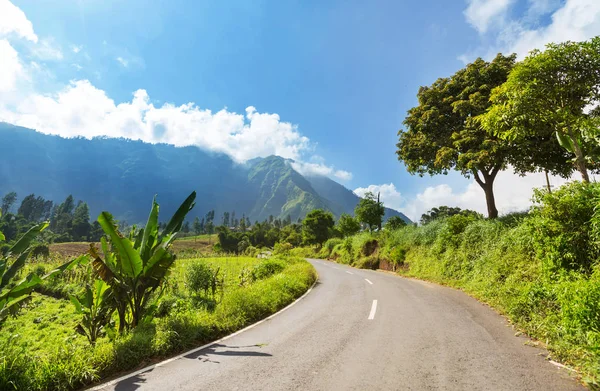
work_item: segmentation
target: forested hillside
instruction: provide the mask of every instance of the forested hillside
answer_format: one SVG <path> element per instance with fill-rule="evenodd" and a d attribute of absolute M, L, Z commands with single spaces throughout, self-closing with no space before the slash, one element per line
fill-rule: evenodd
<path fill-rule="evenodd" d="M 91 216 L 95 216 L 102 210 L 111 210 L 118 219 L 133 223 L 143 222 L 149 206 L 140 201 L 157 194 L 166 214 L 173 213 L 182 195 L 195 190 L 198 195 L 198 205 L 187 218 L 201 217 L 213 209 L 218 223 L 225 212 L 235 212 L 237 216 L 246 216 L 252 221 L 263 221 L 271 216 L 296 220 L 316 208 L 328 209 L 338 216 L 342 213 L 352 213 L 359 199 L 353 192 L 326 177 L 304 177 L 293 169 L 289 161 L 277 156 L 254 160 L 244 165 L 237 164 L 226 155 L 212 153 L 193 147 L 180 148 L 164 144 L 153 144 L 123 139 L 97 138 L 91 140 L 80 138 L 67 139 L 56 136 L 45 135 L 32 130 L 0 122 L 0 153 L 3 158 L 0 164 L 0 196 L 13 191 L 18 194 L 19 200 L 32 193 L 55 202 L 61 202 L 69 195 L 88 204 Z M 405 216 L 388 208 L 385 216 L 399 215 L 409 222 Z"/>

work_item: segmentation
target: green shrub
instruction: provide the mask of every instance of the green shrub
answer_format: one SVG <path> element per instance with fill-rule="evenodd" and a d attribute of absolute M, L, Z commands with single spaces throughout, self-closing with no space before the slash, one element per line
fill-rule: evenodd
<path fill-rule="evenodd" d="M 343 240 L 339 238 L 331 238 L 326 241 L 323 245 L 318 255 L 319 258 L 326 259 L 330 257 L 334 248 L 338 245 L 342 243 Z"/>
<path fill-rule="evenodd" d="M 190 263 L 187 267 L 185 274 L 185 284 L 193 295 L 197 295 L 203 292 L 205 296 L 211 295 L 214 298 L 218 290 L 222 289 L 223 283 L 222 278 L 219 274 L 220 272 L 220 268 L 215 268 L 200 261 L 196 261 Z"/>
<path fill-rule="evenodd" d="M 254 266 L 252 272 L 252 276 L 253 280 L 261 280 L 269 277 L 284 270 L 287 266 L 285 262 L 280 260 L 274 259 L 267 259 Z"/>
<path fill-rule="evenodd" d="M 594 212 L 600 201 L 600 184 L 593 183 L 589 184 L 575 182 L 563 186 L 550 194 L 546 191 L 536 190 L 534 194 L 535 205 L 531 213 L 537 228 L 534 232 L 535 246 L 538 255 L 552 270 L 557 271 L 561 269 L 591 272 L 593 265 L 598 262 L 600 255 L 600 248 L 594 223 Z"/>
<path fill-rule="evenodd" d="M 289 243 L 275 243 L 273 253 L 277 255 L 289 255 L 290 251 L 294 247 Z"/>

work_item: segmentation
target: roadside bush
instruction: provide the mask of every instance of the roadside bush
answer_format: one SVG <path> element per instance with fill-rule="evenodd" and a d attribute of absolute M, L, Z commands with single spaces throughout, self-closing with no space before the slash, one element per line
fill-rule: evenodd
<path fill-rule="evenodd" d="M 594 213 L 600 201 L 600 184 L 592 183 L 588 184 L 576 182 L 563 186 L 550 194 L 546 191 L 536 190 L 534 194 L 535 205 L 531 213 L 537 228 L 534 232 L 535 246 L 538 256 L 555 272 L 561 269 L 587 272 L 591 272 L 593 265 L 598 262 L 600 254 L 600 248 L 594 223 L 599 217 L 594 218 Z"/>
<path fill-rule="evenodd" d="M 289 243 L 275 243 L 273 253 L 276 255 L 289 255 L 290 251 L 294 247 Z"/>
<path fill-rule="evenodd" d="M 323 245 L 320 252 L 319 251 L 318 257 L 321 258 L 325 259 L 330 257 L 334 248 L 338 245 L 342 243 L 343 240 L 339 238 L 331 238 L 326 241 Z"/>
<path fill-rule="evenodd" d="M 267 259 L 254 266 L 252 272 L 252 276 L 253 280 L 261 280 L 269 277 L 284 270 L 287 266 L 285 262 L 280 260 L 274 259 Z"/>

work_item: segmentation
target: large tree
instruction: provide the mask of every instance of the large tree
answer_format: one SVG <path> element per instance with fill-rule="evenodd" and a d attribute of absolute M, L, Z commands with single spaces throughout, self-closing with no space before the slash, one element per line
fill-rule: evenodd
<path fill-rule="evenodd" d="M 478 59 L 448 78 L 441 78 L 428 87 L 420 87 L 418 94 L 418 106 L 410 109 L 404 123 L 407 129 L 399 132 L 399 140 L 397 152 L 398 159 L 403 161 L 410 173 L 422 175 L 446 174 L 451 170 L 456 170 L 468 178 L 473 177 L 485 194 L 488 213 L 488 217 L 494 218 L 498 215 L 493 188 L 495 179 L 498 173 L 510 164 L 518 174 L 540 170 L 559 171 L 564 168 L 566 159 L 560 148 L 556 148 L 549 137 L 529 137 L 516 144 L 489 133 L 481 126 L 478 116 L 486 112 L 491 105 L 489 101 L 492 90 L 505 82 L 515 62 L 515 55 L 506 56 L 499 54 L 490 62 Z"/>
<path fill-rule="evenodd" d="M 8 193 L 2 198 L 2 202 L 0 208 L 0 212 L 4 215 L 5 215 L 10 212 L 10 210 L 16 201 L 17 199 L 17 193 L 13 191 Z"/>
<path fill-rule="evenodd" d="M 373 193 L 367 192 L 355 208 L 355 215 L 358 221 L 367 225 L 371 233 L 375 227 L 379 227 L 381 230 L 381 226 L 385 211 L 383 204 L 379 200 L 379 196 L 376 197 Z"/>
<path fill-rule="evenodd" d="M 302 223 L 302 236 L 305 243 L 312 244 L 321 244 L 329 238 L 329 231 L 334 225 L 333 215 L 329 212 L 320 209 L 316 209 L 308 213 Z"/>
<path fill-rule="evenodd" d="M 534 50 L 523 62 L 516 65 L 510 74 L 506 83 L 494 90 L 491 99 L 493 105 L 487 113 L 481 117 L 482 124 L 487 130 L 504 138 L 518 142 L 528 137 L 555 135 L 558 141 L 573 158 L 574 168 L 580 172 L 584 181 L 589 182 L 588 169 L 593 167 L 599 156 L 598 147 L 600 100 L 600 37 L 596 37 L 587 42 L 566 42 L 558 44 L 549 44 L 545 51 Z"/>
<path fill-rule="evenodd" d="M 342 213 L 337 223 L 337 228 L 341 233 L 345 237 L 353 235 L 360 231 L 360 224 L 358 220 L 352 216 L 346 213 Z"/>

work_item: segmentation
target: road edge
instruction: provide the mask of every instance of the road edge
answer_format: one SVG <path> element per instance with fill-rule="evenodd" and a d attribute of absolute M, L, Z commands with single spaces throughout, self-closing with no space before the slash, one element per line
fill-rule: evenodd
<path fill-rule="evenodd" d="M 84 388 L 85 391 L 98 391 L 127 379 L 162 366 L 209 347 L 213 345 L 218 344 L 253 328 L 281 314 L 305 298 L 313 289 L 319 280 L 319 276 L 315 269 L 317 276 L 315 280 L 308 290 L 303 295 L 296 299 L 285 307 L 269 316 L 233 333 L 219 339 L 185 352 L 173 357 L 145 367 L 117 378 L 88 388 Z"/>

